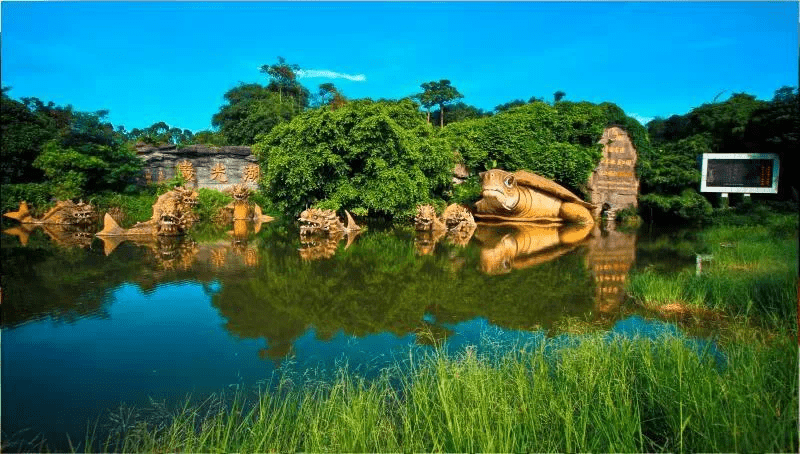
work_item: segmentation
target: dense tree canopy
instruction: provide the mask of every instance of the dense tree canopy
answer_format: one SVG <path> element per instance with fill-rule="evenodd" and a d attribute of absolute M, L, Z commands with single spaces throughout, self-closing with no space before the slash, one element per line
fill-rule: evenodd
<path fill-rule="evenodd" d="M 212 125 L 216 127 L 230 145 L 252 145 L 257 135 L 267 133 L 278 124 L 290 120 L 295 114 L 293 106 L 290 102 L 281 103 L 279 94 L 266 87 L 256 83 L 248 84 L 242 83 L 226 92 L 224 96 L 227 102 L 212 118 Z"/>
<path fill-rule="evenodd" d="M 378 102 L 360 100 L 350 102 L 335 110 L 325 107 L 308 111 L 277 127 L 257 142 L 254 151 L 262 167 L 266 193 L 278 207 L 289 213 L 298 214 L 305 206 L 313 204 L 324 208 L 347 209 L 358 215 L 410 215 L 418 203 L 427 202 L 439 196 L 450 180 L 453 156 L 445 140 L 434 137 L 432 127 L 418 114 L 418 105 L 410 100 L 394 102 Z"/>
<path fill-rule="evenodd" d="M 776 91 L 773 101 L 762 101 L 749 94 L 736 93 L 724 102 L 703 104 L 684 115 L 674 115 L 666 119 L 657 118 L 646 125 L 654 144 L 654 152 L 645 156 L 641 173 L 643 214 L 663 219 L 677 218 L 686 219 L 700 219 L 712 210 L 706 198 L 697 193 L 700 184 L 699 157 L 704 153 L 775 153 L 779 155 L 782 169 L 792 168 L 797 165 L 798 127 L 798 100 L 796 88 L 784 87 Z M 778 188 L 785 198 L 789 196 L 795 180 L 782 170 Z"/>
<path fill-rule="evenodd" d="M 126 137 L 105 120 L 108 111 L 99 111 L 92 113 L 74 111 L 71 106 L 61 107 L 51 102 L 46 104 L 37 98 L 23 98 L 20 102 L 9 98 L 4 90 L 2 100 L 2 160 L 3 207 L 7 209 L 12 197 L 21 198 L 42 202 L 53 196 L 64 198 L 73 198 L 104 190 L 122 191 L 133 183 L 142 165 L 130 147 L 125 143 Z"/>
<path fill-rule="evenodd" d="M 635 124 L 639 129 L 639 136 L 643 136 L 645 141 L 641 146 L 647 147 L 645 130 L 636 121 L 625 116 L 622 110 L 612 104 L 597 105 L 585 102 L 560 102 L 557 107 L 537 102 L 509 109 L 491 117 L 450 124 L 444 131 L 445 135 L 462 158 L 467 167 L 476 171 L 497 167 L 512 170 L 526 169 L 552 179 L 578 192 L 584 189 L 590 175 L 601 158 L 601 147 L 597 143 L 606 125 L 627 122 L 626 129 Z"/>

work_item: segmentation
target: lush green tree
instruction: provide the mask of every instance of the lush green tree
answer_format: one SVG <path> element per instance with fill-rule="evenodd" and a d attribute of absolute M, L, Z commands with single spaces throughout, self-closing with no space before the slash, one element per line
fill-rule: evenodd
<path fill-rule="evenodd" d="M 444 139 L 434 137 L 432 127 L 420 117 L 417 104 L 409 100 L 393 102 L 374 102 L 367 99 L 350 102 L 334 111 L 327 107 L 307 111 L 286 123 L 280 124 L 256 143 L 253 150 L 262 167 L 264 190 L 280 210 L 296 215 L 305 207 L 313 204 L 324 208 L 347 209 L 355 214 L 384 216 L 411 215 L 416 205 L 440 196 L 450 182 L 453 155 Z"/>
<path fill-rule="evenodd" d="M 216 146 L 223 146 L 227 144 L 227 140 L 222 133 L 209 130 L 198 131 L 195 135 L 194 133 L 193 139 L 195 143 L 200 144 Z"/>
<path fill-rule="evenodd" d="M 430 108 L 438 104 L 440 113 L 444 111 L 444 105 L 452 102 L 463 97 L 456 88 L 452 86 L 449 80 L 443 79 L 437 82 L 433 81 L 420 84 L 424 91 L 417 96 L 423 106 L 428 109 L 428 119 L 430 122 Z M 440 116 L 440 127 L 444 127 L 444 115 Z"/>
<path fill-rule="evenodd" d="M 227 140 L 229 145 L 252 145 L 257 135 L 267 133 L 278 124 L 289 120 L 296 114 L 290 103 L 281 103 L 279 94 L 257 83 L 249 84 L 241 83 L 224 94 L 227 103 L 212 117 L 212 124 Z"/>
<path fill-rule="evenodd" d="M 480 118 L 492 115 L 492 113 L 468 104 L 461 102 L 460 102 L 444 106 L 445 115 L 444 118 L 444 124 L 446 125 L 450 123 L 472 119 Z M 441 113 L 438 109 L 431 113 L 431 118 L 433 123 L 442 122 L 440 117 Z"/>
<path fill-rule="evenodd" d="M 57 137 L 58 130 L 50 119 L 40 113 L 31 110 L 25 103 L 11 99 L 3 88 L 0 113 L 0 183 L 7 184 L 40 181 L 43 177 L 41 170 L 34 167 L 33 162 L 39 154 L 44 143 Z"/>
<path fill-rule="evenodd" d="M 508 110 L 512 108 L 519 107 L 527 104 L 523 99 L 517 99 L 495 106 L 494 110 L 499 113 L 499 112 L 503 112 Z"/>
<path fill-rule="evenodd" d="M 335 86 L 333 83 L 324 83 L 319 85 L 318 95 L 320 98 L 322 105 L 329 105 L 332 111 L 344 105 L 348 101 Z"/>
<path fill-rule="evenodd" d="M 566 95 L 566 93 L 560 90 L 554 92 L 554 103 L 557 103 L 561 101 Z"/>
<path fill-rule="evenodd" d="M 301 111 L 309 105 L 310 92 L 297 81 L 297 73 L 300 69 L 299 65 L 295 64 L 288 64 L 284 58 L 279 56 L 278 62 L 272 65 L 262 65 L 260 71 L 270 77 L 270 82 L 267 88 L 271 91 L 277 91 L 279 103 L 283 104 L 284 94 L 287 94 L 292 106 L 293 111 L 297 112 Z"/>
<path fill-rule="evenodd" d="M 520 106 L 490 117 L 453 123 L 446 127 L 443 134 L 450 142 L 456 152 L 462 157 L 467 168 L 477 171 L 497 167 L 512 171 L 525 169 L 554 180 L 579 193 L 584 189 L 590 175 L 601 158 L 601 146 L 597 144 L 606 125 L 618 123 L 620 119 L 611 114 L 618 113 L 611 106 L 622 112 L 615 105 L 563 102 L 556 108 L 548 104 L 538 102 Z"/>

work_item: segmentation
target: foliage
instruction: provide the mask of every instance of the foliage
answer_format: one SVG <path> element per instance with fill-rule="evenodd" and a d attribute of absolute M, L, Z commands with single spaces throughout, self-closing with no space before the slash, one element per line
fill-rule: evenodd
<path fill-rule="evenodd" d="M 228 142 L 224 135 L 218 131 L 204 130 L 196 133 L 193 138 L 195 143 L 200 144 L 215 146 L 224 146 L 228 144 Z"/>
<path fill-rule="evenodd" d="M 48 183 L 21 183 L 17 184 L 3 184 L 0 193 L 0 209 L 2 213 L 12 211 L 16 211 L 21 201 L 25 201 L 29 204 L 29 208 L 36 211 L 35 215 L 44 208 L 49 205 L 52 195 L 52 186 Z"/>
<path fill-rule="evenodd" d="M 511 101 L 495 106 L 494 110 L 499 113 L 499 112 L 503 112 L 515 107 L 519 107 L 528 104 L 524 100 L 520 99 L 515 100 Z"/>
<path fill-rule="evenodd" d="M 357 215 L 411 215 L 416 204 L 428 201 L 438 196 L 449 182 L 453 158 L 444 140 L 433 137 L 431 128 L 419 116 L 414 103 L 410 101 L 378 102 L 364 100 L 352 102 L 334 111 L 326 107 L 301 114 L 289 123 L 280 125 L 254 145 L 254 152 L 261 164 L 264 177 L 262 182 L 270 199 L 284 212 L 297 214 L 306 206 L 312 204 L 331 209 L 347 209 Z"/>
<path fill-rule="evenodd" d="M 135 142 L 142 142 L 153 145 L 157 145 L 166 143 L 178 145 L 189 145 L 195 143 L 195 137 L 191 130 L 168 126 L 164 121 L 155 123 L 149 127 L 144 129 L 134 128 L 131 132 L 126 132 L 124 127 L 119 127 L 118 131 L 125 136 L 127 140 Z"/>
<path fill-rule="evenodd" d="M 212 125 L 216 127 L 229 145 L 252 145 L 256 141 L 256 136 L 270 132 L 278 124 L 290 120 L 295 114 L 295 110 L 291 103 L 283 103 L 280 95 L 269 88 L 256 83 L 248 84 L 240 83 L 239 85 L 226 92 L 224 96 L 227 102 L 212 118 Z"/>
<path fill-rule="evenodd" d="M 283 105 L 283 94 L 288 93 L 292 112 L 298 112 L 308 106 L 309 94 L 307 89 L 297 82 L 297 73 L 300 69 L 299 65 L 286 63 L 285 59 L 279 56 L 277 64 L 269 65 L 262 65 L 260 71 L 270 77 L 271 81 L 267 88 L 274 92 L 277 90 L 279 97 L 279 103 Z"/>
<path fill-rule="evenodd" d="M 493 113 L 485 111 L 474 106 L 469 105 L 462 102 L 443 105 L 445 114 L 444 119 L 444 125 L 464 120 L 481 118 L 491 116 Z M 441 123 L 441 113 L 439 109 L 437 109 L 431 112 L 431 123 Z"/>
<path fill-rule="evenodd" d="M 321 105 L 329 105 L 332 111 L 344 105 L 348 101 L 335 86 L 333 83 L 324 83 L 319 85 L 318 95 L 321 101 Z"/>
<path fill-rule="evenodd" d="M 3 89 L 0 111 L 0 183 L 4 185 L 14 183 L 40 181 L 44 174 L 32 165 L 35 159 L 44 143 L 57 137 L 58 129 L 55 118 L 69 112 L 66 108 L 55 107 L 52 102 L 47 106 L 39 102 L 41 109 L 36 111 L 36 105 L 32 110 L 30 105 L 10 98 Z"/>
<path fill-rule="evenodd" d="M 735 93 L 725 102 L 704 104 L 681 116 L 675 115 L 665 120 L 658 118 L 648 123 L 648 131 L 657 151 L 640 155 L 640 170 L 643 197 L 662 214 L 669 215 L 664 209 L 683 210 L 683 214 L 672 213 L 682 218 L 692 211 L 678 202 L 686 198 L 679 197 L 687 187 L 697 188 L 700 182 L 699 157 L 704 153 L 733 153 L 770 152 L 779 154 L 782 170 L 797 163 L 796 149 L 800 135 L 797 90 L 791 87 L 783 87 L 777 91 L 772 101 L 761 101 L 746 93 Z M 795 182 L 787 172 L 782 172 L 779 181 L 780 198 L 788 199 Z M 705 210 L 695 210 L 695 215 L 704 216 Z M 644 209 L 643 214 L 648 215 L 649 211 Z"/>
<path fill-rule="evenodd" d="M 691 188 L 687 188 L 678 195 L 664 195 L 656 193 L 643 194 L 639 198 L 640 207 L 639 211 L 651 221 L 667 224 L 679 222 L 693 222 L 695 223 L 705 221 L 712 213 L 712 207 L 706 198 Z"/>
<path fill-rule="evenodd" d="M 210 221 L 218 212 L 221 209 L 233 201 L 233 197 L 226 193 L 211 189 L 201 188 L 198 191 L 198 203 L 196 209 L 196 211 L 201 221 Z"/>
<path fill-rule="evenodd" d="M 428 111 L 428 119 L 430 122 L 430 108 L 438 104 L 440 113 L 444 111 L 444 105 L 451 103 L 455 100 L 464 97 L 456 88 L 452 86 L 449 80 L 443 79 L 438 82 L 434 81 L 422 83 L 421 86 L 423 92 L 415 96 Z M 440 127 L 444 127 L 444 115 L 440 116 Z"/>
<path fill-rule="evenodd" d="M 463 156 L 466 166 L 475 171 L 498 167 L 511 171 L 525 169 L 554 180 L 577 192 L 584 188 L 592 171 L 601 158 L 601 146 L 596 143 L 606 126 L 619 118 L 616 106 L 608 104 L 597 105 L 585 102 L 577 103 L 563 101 L 556 106 L 538 102 L 510 109 L 491 117 L 454 123 L 445 128 L 444 133 L 456 152 Z"/>
<path fill-rule="evenodd" d="M 557 103 L 561 101 L 566 95 L 566 93 L 560 90 L 556 91 L 553 95 L 554 97 L 554 103 Z"/>
<path fill-rule="evenodd" d="M 75 198 L 93 192 L 105 190 L 113 190 L 117 191 L 132 190 L 135 180 L 142 168 L 142 163 L 132 150 L 125 146 L 113 144 L 109 145 L 86 143 L 69 147 L 62 145 L 56 139 L 44 144 L 43 150 L 34 162 L 34 166 L 42 170 L 52 184 L 54 195 L 59 198 Z"/>
<path fill-rule="evenodd" d="M 635 300 L 646 307 L 655 309 L 666 304 L 677 304 L 704 311 L 715 310 L 723 312 L 731 317 L 746 317 L 753 323 L 758 323 L 772 329 L 797 329 L 797 296 L 798 266 L 796 250 L 798 217 L 797 213 L 777 214 L 773 211 L 756 209 L 756 213 L 743 225 L 731 225 L 729 221 L 701 232 L 700 239 L 708 248 L 705 252 L 712 257 L 702 274 L 697 275 L 694 269 L 663 273 L 646 269 L 632 274 L 627 290 Z"/>
<path fill-rule="evenodd" d="M 310 380 L 301 383 L 296 373 L 284 372 L 251 403 L 239 392 L 229 405 L 219 405 L 213 410 L 186 402 L 165 428 L 137 420 L 134 430 L 97 441 L 99 450 L 121 452 L 262 452 L 266 451 L 405 452 L 697 452 L 745 451 L 796 452 L 798 447 L 797 424 L 797 347 L 786 337 L 767 347 L 735 344 L 728 349 L 729 366 L 721 369 L 710 354 L 699 352 L 682 338 L 668 333 L 657 339 L 612 337 L 596 334 L 581 337 L 572 342 L 555 339 L 496 357 L 470 349 L 453 356 L 442 350 L 429 354 L 410 354 L 406 362 L 385 370 L 376 380 L 368 380 L 342 366 L 332 381 Z"/>

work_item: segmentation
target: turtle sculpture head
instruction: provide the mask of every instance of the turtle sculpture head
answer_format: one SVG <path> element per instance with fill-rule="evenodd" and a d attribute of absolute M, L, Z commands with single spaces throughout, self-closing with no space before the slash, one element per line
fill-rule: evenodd
<path fill-rule="evenodd" d="M 499 211 L 512 211 L 518 205 L 520 198 L 520 194 L 515 175 L 509 172 L 499 169 L 492 169 L 480 174 L 482 182 L 482 190 L 481 195 L 487 208 Z"/>

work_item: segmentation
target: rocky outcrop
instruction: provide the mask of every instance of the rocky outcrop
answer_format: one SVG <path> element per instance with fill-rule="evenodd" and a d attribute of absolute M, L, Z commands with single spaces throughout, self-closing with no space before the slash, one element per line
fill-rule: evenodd
<path fill-rule="evenodd" d="M 225 146 L 219 147 L 203 145 L 191 145 L 180 148 L 174 145 L 153 146 L 139 143 L 135 146 L 137 154 L 145 163 L 143 174 L 141 179 L 142 183 L 157 182 L 172 178 L 179 172 L 185 177 L 188 186 L 222 190 L 238 183 L 245 184 L 249 187 L 256 188 L 260 177 L 260 170 L 250 147 L 244 146 Z"/>

